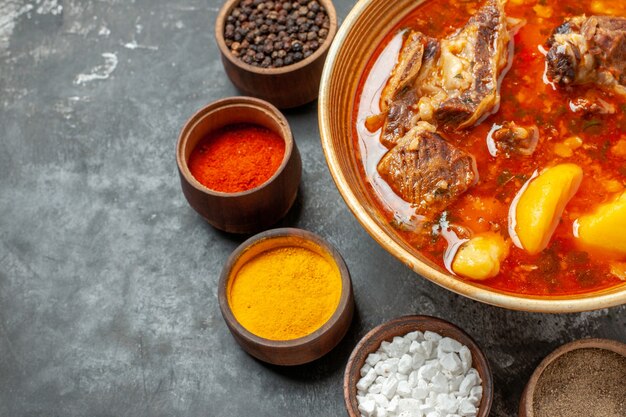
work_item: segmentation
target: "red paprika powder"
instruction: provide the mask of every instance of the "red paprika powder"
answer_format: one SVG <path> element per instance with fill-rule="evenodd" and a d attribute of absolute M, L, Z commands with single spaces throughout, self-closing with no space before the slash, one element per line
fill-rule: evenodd
<path fill-rule="evenodd" d="M 210 133 L 197 144 L 189 157 L 188 166 L 193 176 L 206 187 L 215 191 L 232 193 L 245 191 L 257 187 L 269 179 L 276 171 L 282 162 L 285 151 L 285 142 L 278 134 L 264 127 L 251 124 L 237 124 L 222 128 Z"/>

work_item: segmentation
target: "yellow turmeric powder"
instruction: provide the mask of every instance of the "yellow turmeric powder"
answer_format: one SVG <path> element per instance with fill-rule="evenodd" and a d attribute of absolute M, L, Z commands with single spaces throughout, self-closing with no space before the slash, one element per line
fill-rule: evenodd
<path fill-rule="evenodd" d="M 316 251 L 301 246 L 285 246 L 271 249 L 258 254 L 246 262 L 229 281 L 228 302 L 235 317 L 242 326 L 255 335 L 272 340 L 290 340 L 305 336 L 315 331 L 328 321 L 338 306 L 342 288 L 342 284 L 339 269 L 334 262 Z"/>

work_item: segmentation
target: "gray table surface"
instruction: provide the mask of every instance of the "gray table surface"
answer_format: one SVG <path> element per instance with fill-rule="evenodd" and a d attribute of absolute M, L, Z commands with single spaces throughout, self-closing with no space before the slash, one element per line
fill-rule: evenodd
<path fill-rule="evenodd" d="M 320 145 L 315 103 L 286 113 L 303 158 L 303 179 L 297 203 L 280 225 L 304 228 L 325 237 L 341 251 L 352 273 L 357 313 L 349 333 L 334 351 L 312 364 L 291 368 L 269 366 L 252 359 L 239 348 L 224 325 L 217 303 L 216 284 L 224 260 L 244 238 L 219 232 L 206 224 L 187 204 L 181 192 L 174 157 L 175 142 L 182 124 L 194 111 L 212 100 L 238 94 L 223 72 L 213 37 L 213 24 L 220 2 L 215 0 L 170 1 L 166 0 L 0 0 L 0 416 L 340 416 L 345 414 L 341 386 L 345 362 L 359 338 L 372 327 L 394 317 L 414 313 L 435 315 L 456 323 L 472 335 L 484 349 L 492 365 L 496 388 L 492 416 L 514 416 L 523 387 L 537 362 L 560 344 L 582 337 L 603 337 L 626 341 L 626 307 L 620 307 L 579 314 L 549 315 L 508 311 L 462 298 L 419 277 L 376 244 L 349 212 L 330 177 Z M 343 19 L 354 3 L 336 0 L 338 15 Z"/>

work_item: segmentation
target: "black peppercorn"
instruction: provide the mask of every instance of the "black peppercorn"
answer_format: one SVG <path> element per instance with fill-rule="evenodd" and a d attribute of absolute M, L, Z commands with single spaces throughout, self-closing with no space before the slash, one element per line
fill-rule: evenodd
<path fill-rule="evenodd" d="M 302 43 L 298 41 L 292 43 L 291 48 L 292 51 L 297 52 L 302 51 Z"/>

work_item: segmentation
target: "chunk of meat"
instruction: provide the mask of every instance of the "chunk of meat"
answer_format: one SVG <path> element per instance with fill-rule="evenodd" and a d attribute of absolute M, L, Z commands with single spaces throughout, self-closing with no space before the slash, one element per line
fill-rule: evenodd
<path fill-rule="evenodd" d="M 380 103 L 382 113 L 387 112 L 394 99 L 407 87 L 414 81 L 417 76 L 422 65 L 422 61 L 424 53 L 424 46 L 426 37 L 422 33 L 415 31 L 409 31 L 405 36 L 404 42 L 399 54 L 397 63 L 394 68 L 386 84 L 381 93 Z"/>
<path fill-rule="evenodd" d="M 610 16 L 576 16 L 567 20 L 556 29 L 548 41 L 549 50 L 546 56 L 548 78 L 557 85 L 564 86 L 589 83 L 594 83 L 608 88 L 621 95 L 626 95 L 626 18 Z"/>
<path fill-rule="evenodd" d="M 570 110 L 575 113 L 592 114 L 615 114 L 617 109 L 612 103 L 609 103 L 604 100 L 600 98 L 596 98 L 592 99 L 583 97 L 579 97 L 570 101 L 569 106 Z"/>
<path fill-rule="evenodd" d="M 388 148 L 391 148 L 397 144 L 399 138 L 402 138 L 414 123 L 416 113 L 413 105 L 417 102 L 417 93 L 415 89 L 411 88 L 405 88 L 396 96 L 388 112 L 383 124 L 382 133 L 380 139 L 381 143 Z"/>
<path fill-rule="evenodd" d="M 420 120 L 441 124 L 451 128 L 460 129 L 473 125 L 499 105 L 498 79 L 508 61 L 510 36 L 507 20 L 504 10 L 504 0 L 487 0 L 484 6 L 461 28 L 443 40 L 430 38 L 418 32 L 411 32 L 404 44 L 395 67 L 381 95 L 381 111 L 387 115 L 380 141 L 390 148 L 413 126 Z"/>
<path fill-rule="evenodd" d="M 445 209 L 478 180 L 478 176 L 475 159 L 472 155 L 452 145 L 436 132 L 434 126 L 426 122 L 418 122 L 381 160 L 378 166 L 378 171 L 382 177 L 400 197 L 414 205 L 418 214 L 430 217 Z"/>
<path fill-rule="evenodd" d="M 530 156 L 535 150 L 538 142 L 539 134 L 537 126 L 521 126 L 513 122 L 506 121 L 501 125 L 494 125 L 487 138 L 487 142 L 489 151 L 492 156 L 504 155 L 507 159 L 514 155 Z"/>
<path fill-rule="evenodd" d="M 386 114 L 381 135 L 381 143 L 389 148 L 393 147 L 401 137 L 423 117 L 418 106 L 418 90 L 414 86 L 415 80 L 420 70 L 430 72 L 435 65 L 440 49 L 439 41 L 433 38 L 426 37 L 420 34 L 420 39 L 424 44 L 418 71 L 402 71 L 397 68 L 409 68 L 409 64 L 402 61 L 411 59 L 412 55 L 401 51 L 399 60 L 381 95 L 381 107 Z M 393 79 L 399 73 L 411 74 L 409 83 L 401 83 Z M 401 89 L 394 88 L 401 84 Z M 432 119 L 432 114 L 429 115 L 428 120 Z M 414 63 L 413 68 L 418 65 Z"/>
<path fill-rule="evenodd" d="M 468 24 L 450 37 L 442 41 L 441 56 L 437 72 L 444 76 L 441 78 L 434 72 L 424 82 L 432 90 L 440 89 L 440 94 L 445 92 L 446 97 L 440 102 L 434 101 L 434 117 L 437 122 L 456 128 L 465 128 L 473 125 L 484 115 L 492 111 L 499 103 L 498 79 L 508 60 L 510 35 L 504 10 L 504 2 L 497 0 L 490 0 L 469 20 Z"/>

